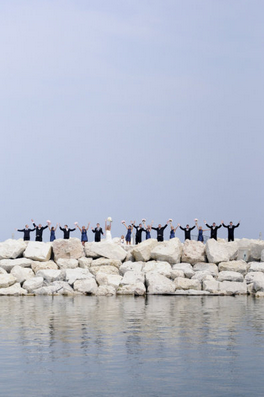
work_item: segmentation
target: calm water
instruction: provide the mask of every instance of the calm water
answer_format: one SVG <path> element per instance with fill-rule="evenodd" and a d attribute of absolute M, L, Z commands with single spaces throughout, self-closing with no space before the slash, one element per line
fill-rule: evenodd
<path fill-rule="evenodd" d="M 260 396 L 264 395 L 264 300 L 247 297 L 205 297 L 151 296 L 146 299 L 141 297 L 61 297 L 0 297 L 0 330 L 1 362 L 0 366 L 1 396 L 50 396 L 181 396 Z"/>

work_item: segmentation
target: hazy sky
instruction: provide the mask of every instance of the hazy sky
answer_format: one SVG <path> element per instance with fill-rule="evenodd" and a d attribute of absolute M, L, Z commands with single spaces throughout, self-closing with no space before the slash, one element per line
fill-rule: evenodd
<path fill-rule="evenodd" d="M 0 4 L 0 37 L 1 61 L 0 65 L 1 189 L 1 217 L 0 240 L 10 238 L 14 232 L 17 239 L 23 236 L 14 229 L 21 228 L 33 218 L 38 223 L 45 223 L 47 219 L 72 226 L 75 220 L 81 225 L 91 221 L 91 227 L 109 216 L 113 217 L 112 234 L 117 237 L 126 230 L 121 224 L 121 219 L 141 221 L 142 217 L 164 224 L 170 216 L 175 223 L 192 225 L 195 217 L 209 222 L 232 221 L 236 224 L 241 218 L 241 225 L 235 232 L 236 237 L 258 238 L 260 232 L 264 233 L 263 203 L 264 193 L 262 176 L 264 167 L 264 51 L 264 3 L 258 0 L 181 0 L 38 0 L 2 0 Z M 218 236 L 226 238 L 226 230 L 221 229 Z M 177 231 L 176 236 L 183 239 L 183 231 Z M 43 239 L 50 239 L 47 230 Z M 79 230 L 71 236 L 80 237 Z M 63 234 L 57 230 L 57 238 Z"/>

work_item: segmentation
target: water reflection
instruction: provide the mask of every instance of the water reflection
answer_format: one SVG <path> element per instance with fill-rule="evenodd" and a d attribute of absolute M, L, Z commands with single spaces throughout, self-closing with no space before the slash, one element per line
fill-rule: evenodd
<path fill-rule="evenodd" d="M 182 396 L 213 395 L 220 396 L 224 394 L 245 396 L 250 392 L 258 393 L 262 386 L 264 305 L 262 300 L 256 300 L 251 297 L 210 297 L 150 296 L 146 298 L 140 297 L 88 297 L 80 296 L 75 298 L 57 297 L 0 297 L 0 338 L 1 354 L 0 375 L 1 389 L 4 394 L 10 396 L 49 396 L 55 394 L 60 397 L 69 395 L 80 396 L 91 392 L 96 396 L 124 395 L 131 396 L 138 394 L 142 396 L 173 396 L 180 392 Z"/>

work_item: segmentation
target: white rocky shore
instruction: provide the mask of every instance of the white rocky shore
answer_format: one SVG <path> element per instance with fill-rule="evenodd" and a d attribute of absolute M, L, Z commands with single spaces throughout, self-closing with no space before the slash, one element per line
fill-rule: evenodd
<path fill-rule="evenodd" d="M 0 295 L 103 295 L 107 296 L 120 295 L 144 295 L 148 294 L 183 295 L 234 295 L 249 294 L 259 297 L 264 297 L 264 241 L 243 239 L 228 243 L 224 240 L 208 240 L 205 246 L 200 242 L 187 240 L 183 245 L 177 237 L 161 243 L 154 239 L 147 240 L 136 246 L 119 246 L 119 239 L 113 239 L 114 242 L 86 243 L 84 249 L 79 239 L 73 238 L 69 240 L 58 239 L 52 243 L 26 242 L 22 240 L 10 240 L 0 243 Z"/>

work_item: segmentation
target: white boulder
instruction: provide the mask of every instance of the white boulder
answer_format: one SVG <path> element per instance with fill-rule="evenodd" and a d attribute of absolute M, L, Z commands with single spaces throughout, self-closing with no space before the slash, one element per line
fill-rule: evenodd
<path fill-rule="evenodd" d="M 23 287 L 26 291 L 27 290 L 28 293 L 32 293 L 35 290 L 43 286 L 44 279 L 42 278 L 44 277 L 35 277 L 33 278 L 28 279 L 24 282 Z"/>
<path fill-rule="evenodd" d="M 174 285 L 175 283 L 176 290 L 187 290 L 191 289 L 196 290 L 201 290 L 201 283 L 199 280 L 195 279 L 191 279 L 178 277 L 174 281 Z"/>
<path fill-rule="evenodd" d="M 15 277 L 17 282 L 22 283 L 26 280 L 31 278 L 35 276 L 35 275 L 32 269 L 28 268 L 24 268 L 20 266 L 14 266 L 11 271 L 10 274 L 11 274 Z"/>
<path fill-rule="evenodd" d="M 115 259 L 123 262 L 126 257 L 127 253 L 121 246 L 112 242 L 104 241 L 102 242 L 97 242 L 89 243 L 89 245 L 85 244 L 85 248 L 86 256 L 90 256 L 90 251 L 91 251 L 96 255 L 99 257 L 102 257 L 110 259 Z"/>
<path fill-rule="evenodd" d="M 18 240 L 9 239 L 5 241 L 0 243 L 0 259 L 14 259 L 21 256 L 25 250 L 27 246 L 27 243 L 20 239 Z"/>
<path fill-rule="evenodd" d="M 6 288 L 0 288 L 0 295 L 16 296 L 25 295 L 27 294 L 27 290 L 23 289 L 20 285 L 20 283 L 16 283 L 11 286 Z"/>
<path fill-rule="evenodd" d="M 223 262 L 219 263 L 218 269 L 220 272 L 223 271 L 233 271 L 238 272 L 244 275 L 247 273 L 250 266 L 249 264 L 242 260 L 238 261 L 233 261 Z"/>
<path fill-rule="evenodd" d="M 150 260 L 151 256 L 151 251 L 159 244 L 156 239 L 148 239 L 135 246 L 131 252 L 136 261 L 141 261 L 146 262 Z"/>
<path fill-rule="evenodd" d="M 56 262 L 60 270 L 61 269 L 74 269 L 78 267 L 78 260 L 76 259 L 71 259 L 59 258 Z"/>
<path fill-rule="evenodd" d="M 76 280 L 73 285 L 74 290 L 80 292 L 84 294 L 96 294 L 98 287 L 96 282 L 94 278 L 88 278 L 90 279 Z"/>
<path fill-rule="evenodd" d="M 151 258 L 158 261 L 162 261 L 170 263 L 171 265 L 174 264 L 179 263 L 181 259 L 182 249 L 182 245 L 179 239 L 178 238 L 174 238 L 167 241 L 159 242 L 151 251 Z"/>
<path fill-rule="evenodd" d="M 52 244 L 54 256 L 54 261 L 55 259 L 56 263 L 59 258 L 70 259 L 78 259 L 84 256 L 84 250 L 81 241 L 77 238 L 72 238 L 68 239 L 59 239 L 55 240 Z"/>
<path fill-rule="evenodd" d="M 16 278 L 11 274 L 0 274 L 0 288 L 5 288 L 9 287 L 17 282 Z"/>
<path fill-rule="evenodd" d="M 223 281 L 241 282 L 245 281 L 244 280 L 244 278 L 242 274 L 238 272 L 232 271 L 220 271 L 218 275 L 218 281 L 222 282 Z"/>
<path fill-rule="evenodd" d="M 192 266 L 188 263 L 180 263 L 172 266 L 172 270 L 182 270 L 184 272 L 184 276 L 188 278 L 192 278 L 193 277 L 195 273 Z"/>
<path fill-rule="evenodd" d="M 37 277 L 43 277 L 43 279 L 49 283 L 51 283 L 54 281 L 59 281 L 63 280 L 65 275 L 64 275 L 63 271 L 59 270 L 47 269 L 42 269 L 44 270 L 39 270 L 36 274 Z"/>
<path fill-rule="evenodd" d="M 216 264 L 212 263 L 197 263 L 193 266 L 193 270 L 196 272 L 198 271 L 209 272 L 213 277 L 217 276 L 218 272 L 218 266 Z"/>
<path fill-rule="evenodd" d="M 6 259 L 0 260 L 0 267 L 7 271 L 8 272 L 10 272 L 14 266 L 26 267 L 30 268 L 33 262 L 33 261 L 29 259 L 25 258 L 20 258 L 16 259 Z"/>
<path fill-rule="evenodd" d="M 205 262 L 206 259 L 205 254 L 205 246 L 202 242 L 198 241 L 190 240 L 186 240 L 183 246 L 182 255 L 182 262 L 191 263 L 189 264 L 194 264 L 198 262 Z"/>
<path fill-rule="evenodd" d="M 146 282 L 148 294 L 170 294 L 174 292 L 175 290 L 175 285 L 173 281 L 162 275 L 156 272 L 150 272 L 146 274 Z"/>
<path fill-rule="evenodd" d="M 26 250 L 24 252 L 24 257 L 30 259 L 38 261 L 47 261 L 50 259 L 52 250 L 52 244 L 50 243 L 46 243 L 34 241 L 30 241 L 27 246 Z"/>

